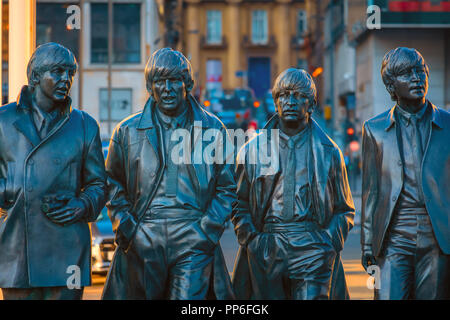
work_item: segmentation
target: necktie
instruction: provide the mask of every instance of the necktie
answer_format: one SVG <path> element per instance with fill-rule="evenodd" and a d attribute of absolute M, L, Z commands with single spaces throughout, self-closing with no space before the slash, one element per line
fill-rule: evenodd
<path fill-rule="evenodd" d="M 419 127 L 419 120 L 416 116 L 412 116 L 410 119 L 413 126 L 414 141 L 413 146 L 414 151 L 413 152 L 415 156 L 415 163 L 416 179 L 419 189 L 421 189 L 421 178 L 420 173 L 423 155 L 423 151 L 421 135 Z M 419 196 L 422 201 L 422 192 L 419 192 Z"/>
<path fill-rule="evenodd" d="M 169 131 L 168 138 L 169 139 L 166 144 L 168 147 L 167 157 L 166 161 L 167 165 L 167 177 L 166 192 L 166 196 L 171 197 L 175 197 L 177 192 L 178 174 L 178 165 L 173 162 L 172 155 L 172 150 L 174 146 L 175 146 L 177 142 L 170 139 L 174 129 L 176 128 L 175 120 L 172 120 Z"/>
<path fill-rule="evenodd" d="M 283 188 L 283 204 L 284 202 L 282 213 L 283 211 L 283 217 L 288 221 L 292 220 L 294 213 L 295 188 L 295 173 L 296 169 L 295 156 L 295 144 L 292 137 L 287 142 L 288 148 L 288 154 L 284 181 Z"/>

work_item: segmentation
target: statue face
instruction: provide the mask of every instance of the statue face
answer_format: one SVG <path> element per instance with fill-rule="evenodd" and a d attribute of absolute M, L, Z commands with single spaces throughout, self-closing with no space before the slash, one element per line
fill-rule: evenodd
<path fill-rule="evenodd" d="M 286 123 L 307 122 L 309 118 L 310 109 L 312 102 L 307 95 L 297 90 L 282 90 L 279 95 L 276 102 L 277 106 L 277 111 L 279 115 L 281 120 Z"/>
<path fill-rule="evenodd" d="M 428 89 L 428 77 L 426 73 L 425 66 L 421 65 L 417 65 L 404 70 L 400 74 L 395 77 L 393 84 L 393 89 L 398 100 L 420 100 L 424 99 L 427 93 Z"/>
<path fill-rule="evenodd" d="M 162 77 L 152 83 L 152 94 L 156 102 L 157 107 L 165 114 L 170 116 L 174 116 L 181 113 L 185 107 L 184 101 L 186 100 L 186 88 L 181 76 L 171 76 L 167 77 Z"/>
<path fill-rule="evenodd" d="M 67 99 L 72 85 L 75 72 L 74 68 L 59 64 L 51 67 L 47 70 L 43 72 L 39 75 L 39 82 L 37 85 L 42 93 L 51 100 L 55 102 L 61 102 Z"/>

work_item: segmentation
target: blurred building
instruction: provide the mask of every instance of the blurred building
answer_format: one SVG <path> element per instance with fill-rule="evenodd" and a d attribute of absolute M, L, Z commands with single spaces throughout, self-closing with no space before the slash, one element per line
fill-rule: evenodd
<path fill-rule="evenodd" d="M 108 96 L 108 1 L 102 0 L 36 0 L 36 46 L 51 41 L 60 43 L 73 51 L 79 63 L 79 69 L 74 80 L 71 92 L 74 107 L 85 110 L 100 122 L 102 135 L 105 139 L 110 136 L 109 128 L 113 128 L 121 120 L 129 115 L 142 109 L 148 96 L 145 86 L 144 74 L 145 64 L 152 51 L 157 48 L 158 34 L 158 15 L 155 0 L 113 0 L 113 51 L 111 69 L 111 121 L 109 121 L 107 102 Z M 8 49 L 8 1 L 3 0 L 3 18 L 2 22 L 3 32 L 3 95 L 7 97 Z M 73 5 L 78 5 L 80 16 L 76 17 L 76 11 L 70 10 Z M 76 27 L 76 18 L 81 18 L 79 28 Z"/>
<path fill-rule="evenodd" d="M 307 69 L 308 27 L 307 13 L 308 7 L 307 2 L 303 0 L 259 0 L 226 0 L 222 1 L 206 0 L 183 0 L 183 16 L 181 49 L 191 60 L 197 82 L 197 95 L 206 90 L 219 90 L 233 89 L 239 87 L 251 87 L 258 98 L 262 97 L 272 86 L 274 80 L 280 72 L 289 67 L 299 67 Z"/>
<path fill-rule="evenodd" d="M 113 0 L 113 50 L 111 70 L 111 122 L 108 113 L 108 0 L 36 0 L 36 46 L 51 41 L 60 43 L 73 51 L 79 62 L 79 70 L 74 81 L 71 94 L 74 106 L 86 110 L 100 122 L 103 136 L 107 137 L 116 123 L 130 114 L 139 111 L 143 106 L 148 96 L 145 86 L 144 76 L 145 63 L 152 52 L 168 43 L 184 53 L 192 62 L 196 83 L 194 94 L 198 95 L 207 90 L 219 91 L 241 87 L 251 87 L 258 98 L 263 96 L 271 87 L 276 76 L 284 69 L 293 66 L 307 69 L 309 39 L 307 14 L 308 4 L 303 0 L 275 0 L 271 1 L 237 0 L 209 1 L 197 0 Z M 8 1 L 3 0 L 3 22 L 3 48 L 5 61 L 3 71 L 7 75 Z M 80 8 L 81 20 L 80 29 L 66 26 L 69 18 L 73 23 L 72 12 L 67 9 L 74 5 Z M 7 76 L 3 76 L 3 83 L 7 93 Z"/>
<path fill-rule="evenodd" d="M 420 51 L 430 66 L 430 85 L 428 97 L 434 104 L 442 108 L 450 109 L 450 44 L 450 1 L 431 0 L 411 1 L 385 0 L 312 0 L 316 7 L 315 15 L 317 22 L 312 24 L 311 42 L 316 44 L 312 47 L 311 64 L 323 66 L 323 71 L 319 78 L 320 103 L 323 107 L 328 131 L 343 149 L 351 142 L 350 132 L 357 139 L 361 132 L 362 122 L 386 110 L 394 105 L 389 96 L 382 81 L 380 72 L 383 56 L 389 50 L 399 46 L 413 47 Z"/>
<path fill-rule="evenodd" d="M 416 48 L 422 54 L 430 68 L 428 98 L 437 106 L 449 110 L 450 107 L 450 1 L 431 0 L 417 1 L 403 1 L 380 0 L 376 1 L 367 1 L 366 6 L 356 5 L 351 6 L 347 28 L 349 39 L 356 50 L 356 115 L 359 126 L 365 120 L 378 114 L 395 105 L 386 90 L 381 78 L 381 64 L 384 54 L 391 49 L 401 46 Z M 367 5 L 376 5 L 380 10 L 380 29 L 367 29 L 366 19 L 364 15 L 373 17 L 373 13 L 367 15 Z M 365 1 L 349 0 L 351 2 L 361 3 Z"/>

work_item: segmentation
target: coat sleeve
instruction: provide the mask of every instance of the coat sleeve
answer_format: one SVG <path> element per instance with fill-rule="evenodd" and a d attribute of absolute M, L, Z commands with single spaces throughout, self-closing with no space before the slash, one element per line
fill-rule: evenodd
<path fill-rule="evenodd" d="M 110 141 L 106 162 L 107 184 L 108 201 L 106 205 L 108 210 L 108 215 L 112 223 L 113 230 L 116 234 L 116 242 L 120 245 L 128 246 L 123 241 L 128 243 L 131 239 L 136 225 L 136 222 L 131 213 L 130 214 L 131 205 L 127 191 L 125 157 L 123 138 L 121 132 L 121 128 L 117 127 L 114 132 Z"/>
<path fill-rule="evenodd" d="M 232 210 L 233 203 L 236 201 L 236 185 L 233 172 L 233 164 L 230 164 L 226 153 L 225 153 L 221 164 L 216 164 L 216 175 L 214 196 L 210 202 L 206 210 L 206 214 L 200 219 L 200 226 L 205 233 L 212 242 L 217 244 L 225 228 L 225 223 L 230 217 Z M 225 128 L 222 128 L 220 132 L 222 137 L 229 138 Z"/>
<path fill-rule="evenodd" d="M 84 154 L 82 174 L 82 189 L 79 197 L 85 204 L 87 208 L 87 214 L 85 218 L 86 222 L 91 222 L 95 221 L 105 204 L 106 200 L 106 179 L 105 166 L 100 135 L 99 127 L 96 121 L 92 119 L 87 125 L 87 137 L 91 137 L 85 150 Z"/>
<path fill-rule="evenodd" d="M 337 251 L 341 251 L 349 231 L 353 226 L 354 221 L 355 209 L 348 181 L 345 163 L 341 152 L 337 147 L 333 154 L 333 175 L 332 179 L 333 191 L 333 216 L 328 226 L 327 231 L 331 237 L 334 246 Z"/>
<path fill-rule="evenodd" d="M 250 206 L 250 194 L 251 184 L 246 165 L 248 162 L 246 158 L 243 164 L 239 160 L 236 168 L 237 190 L 237 201 L 233 209 L 231 222 L 234 224 L 237 238 L 240 245 L 246 246 L 248 242 L 258 234 L 258 232 L 252 220 Z M 238 160 L 241 156 L 246 157 L 248 154 L 248 145 L 244 145 L 239 153 Z"/>
<path fill-rule="evenodd" d="M 361 218 L 361 245 L 364 252 L 372 249 L 372 223 L 374 212 L 378 197 L 379 192 L 378 187 L 377 160 L 376 162 L 377 153 L 375 140 L 366 121 L 363 126 L 362 137 L 362 195 Z"/>

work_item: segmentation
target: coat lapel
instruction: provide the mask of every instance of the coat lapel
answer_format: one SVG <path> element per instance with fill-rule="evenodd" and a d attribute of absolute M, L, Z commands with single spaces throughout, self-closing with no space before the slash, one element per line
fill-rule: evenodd
<path fill-rule="evenodd" d="M 14 122 L 14 125 L 18 131 L 22 133 L 29 141 L 32 145 L 34 147 L 36 147 L 41 141 L 41 140 L 34 125 L 30 116 L 29 112 L 28 112 L 24 110 L 20 110 L 18 113 L 19 115 L 18 119 Z"/>
<path fill-rule="evenodd" d="M 154 100 L 151 98 L 149 98 L 145 106 L 139 123 L 137 129 L 140 130 L 145 130 L 145 134 L 151 146 L 153 147 L 155 154 L 157 154 L 160 164 L 165 162 L 165 158 L 164 153 L 161 149 L 162 144 L 160 135 L 158 131 L 158 127 L 156 125 L 153 121 L 152 113 L 154 106 Z"/>
<path fill-rule="evenodd" d="M 389 144 L 383 144 L 384 146 L 388 146 L 389 149 L 383 150 L 383 154 L 387 156 L 383 156 L 383 161 L 385 160 L 391 163 L 396 163 L 402 159 L 400 153 L 399 144 L 399 140 L 397 134 L 398 129 L 395 123 L 396 122 L 394 112 L 395 110 L 395 106 L 390 109 L 390 110 L 385 120 L 385 132 L 384 137 L 381 141 L 389 141 Z M 399 174 L 401 183 L 403 183 L 402 178 L 403 180 L 403 174 Z M 398 171 L 401 172 L 403 171 Z"/>
<path fill-rule="evenodd" d="M 191 94 L 188 95 L 189 106 L 191 113 L 193 122 L 190 129 L 192 151 L 191 156 L 192 165 L 187 167 L 188 169 L 197 182 L 200 190 L 203 188 L 207 188 L 208 181 L 207 168 L 208 165 L 203 158 L 203 152 L 204 148 L 203 141 L 203 137 L 204 131 L 212 127 L 210 120 L 206 115 L 205 112 Z"/>
<path fill-rule="evenodd" d="M 316 214 L 319 215 L 319 221 L 323 221 L 325 205 L 325 194 L 329 176 L 329 171 L 330 169 L 334 146 L 331 140 L 322 130 L 315 121 L 311 117 L 311 154 L 309 158 L 310 166 L 308 174 L 309 178 L 309 182 L 312 187 L 313 199 L 316 210 Z M 311 172 L 311 168 L 313 168 L 313 172 Z"/>

